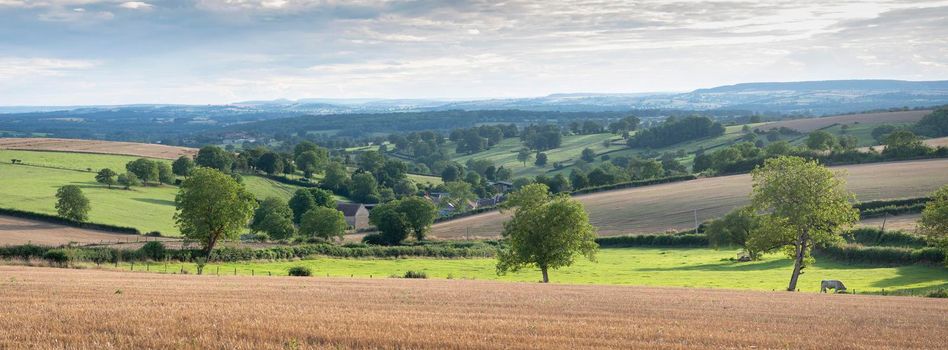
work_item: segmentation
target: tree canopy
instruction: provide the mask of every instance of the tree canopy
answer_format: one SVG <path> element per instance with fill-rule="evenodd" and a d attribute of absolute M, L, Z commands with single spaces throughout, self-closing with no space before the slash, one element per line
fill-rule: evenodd
<path fill-rule="evenodd" d="M 200 167 L 193 170 L 191 176 L 183 182 L 175 199 L 176 211 L 174 218 L 181 232 L 187 239 L 199 242 L 204 247 L 203 252 L 208 259 L 214 247 L 220 240 L 236 239 L 242 230 L 249 222 L 257 205 L 255 198 L 245 187 L 230 176 L 216 169 Z"/>
<path fill-rule="evenodd" d="M 250 227 L 253 232 L 261 232 L 266 233 L 269 239 L 276 240 L 283 240 L 291 238 L 297 231 L 293 223 L 293 213 L 287 203 L 275 197 L 270 197 L 261 202 L 259 206 L 255 211 Z"/>
<path fill-rule="evenodd" d="M 782 247 L 794 261 L 794 267 L 787 291 L 794 291 L 800 274 L 807 262 L 812 260 L 809 254 L 813 246 L 819 244 L 831 244 L 839 241 L 841 229 L 853 224 L 859 217 L 858 211 L 852 207 L 851 202 L 855 199 L 854 195 L 846 190 L 842 172 L 832 171 L 814 161 L 809 161 L 801 157 L 785 156 L 766 160 L 764 166 L 756 169 L 752 173 L 753 180 L 752 205 L 754 209 L 769 214 L 762 216 L 760 229 L 754 231 L 748 247 L 756 251 L 770 251 Z"/>
<path fill-rule="evenodd" d="M 88 213 L 91 208 L 89 200 L 85 196 L 79 187 L 75 185 L 67 185 L 59 188 L 56 194 L 57 202 L 55 207 L 59 216 L 71 220 L 79 222 L 85 222 L 88 218 Z"/>
<path fill-rule="evenodd" d="M 343 213 L 336 209 L 317 206 L 304 214 L 301 219 L 300 226 L 300 234 L 307 237 L 318 238 L 326 240 L 330 240 L 343 237 L 348 226 Z"/>
<path fill-rule="evenodd" d="M 577 257 L 583 256 L 593 262 L 599 245 L 595 242 L 596 230 L 589 222 L 587 213 L 581 203 L 565 194 L 550 196 L 548 186 L 541 184 L 530 184 L 511 194 L 509 199 L 502 204 L 502 210 L 507 211 L 514 210 L 513 218 L 504 224 L 503 239 L 507 244 L 507 248 L 500 251 L 498 255 L 497 272 L 501 274 L 527 267 L 534 266 L 541 270 L 544 284 L 549 281 L 548 270 L 572 265 Z"/>

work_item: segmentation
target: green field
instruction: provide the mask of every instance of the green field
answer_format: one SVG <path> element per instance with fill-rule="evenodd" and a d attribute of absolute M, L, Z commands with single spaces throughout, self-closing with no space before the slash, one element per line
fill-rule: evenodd
<path fill-rule="evenodd" d="M 607 139 L 620 139 L 615 135 L 607 133 L 597 134 L 569 136 L 563 136 L 561 147 L 551 150 L 544 151 L 548 157 L 548 164 L 544 167 L 534 166 L 533 159 L 525 165 L 516 159 L 518 151 L 524 147 L 519 138 L 507 138 L 488 150 L 468 155 L 453 154 L 454 147 L 453 143 L 448 143 L 445 147 L 451 150 L 452 160 L 464 165 L 470 159 L 490 159 L 498 166 L 503 166 L 513 171 L 514 177 L 529 176 L 534 176 L 546 173 L 553 169 L 553 162 L 572 162 L 579 158 L 584 148 L 590 148 L 598 154 L 610 149 L 617 149 L 621 146 L 612 146 L 608 149 L 601 144 Z"/>
<path fill-rule="evenodd" d="M 0 150 L 0 172 L 4 185 L 0 187 L 0 207 L 51 214 L 55 214 L 55 192 L 59 187 L 69 184 L 80 186 L 91 202 L 90 221 L 100 223 L 134 227 L 144 232 L 157 231 L 169 236 L 177 236 L 178 232 L 173 223 L 174 199 L 178 190 L 176 186 L 144 187 L 134 187 L 130 190 L 108 189 L 94 180 L 94 172 L 86 171 L 87 167 L 96 171 L 102 168 L 110 168 L 120 173 L 125 171 L 125 163 L 138 158 L 125 156 L 56 152 Z M 259 198 L 274 197 L 288 199 L 299 187 L 280 183 L 257 176 L 243 176 L 244 181 L 249 191 Z M 20 159 L 24 164 L 15 166 L 9 163 L 9 159 Z"/>
<path fill-rule="evenodd" d="M 792 262 L 781 255 L 768 255 L 760 262 L 740 263 L 728 261 L 736 254 L 735 250 L 631 248 L 602 249 L 598 255 L 598 262 L 578 261 L 574 266 L 550 272 L 552 283 L 587 284 L 608 284 L 768 290 L 781 290 L 786 287 L 792 268 Z M 495 259 L 441 259 L 419 258 L 389 259 L 354 259 L 315 257 L 307 260 L 289 261 L 210 264 L 205 268 L 205 274 L 234 274 L 235 268 L 238 274 L 275 275 L 285 276 L 291 266 L 307 266 L 313 269 L 315 276 L 385 278 L 395 275 L 401 276 L 407 271 L 425 271 L 429 278 L 445 278 L 534 282 L 540 280 L 540 272 L 530 269 L 502 276 L 495 275 Z M 819 259 L 815 265 L 807 268 L 801 277 L 799 286 L 802 291 L 818 292 L 820 279 L 838 279 L 843 281 L 849 289 L 858 292 L 903 291 L 908 292 L 936 288 L 948 288 L 948 268 L 918 265 L 891 267 L 848 265 Z M 168 264 L 167 272 L 179 271 L 183 267 L 191 273 L 196 270 L 193 264 Z M 150 271 L 163 272 L 166 265 L 156 264 Z M 118 268 L 130 269 L 128 264 Z M 145 268 L 139 264 L 136 270 Z"/>

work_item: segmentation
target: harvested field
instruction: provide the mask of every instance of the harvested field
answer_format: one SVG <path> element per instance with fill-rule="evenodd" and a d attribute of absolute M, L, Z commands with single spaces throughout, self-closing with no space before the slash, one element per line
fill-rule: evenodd
<path fill-rule="evenodd" d="M 0 266 L 0 348 L 61 348 L 82 349 L 143 348 L 218 348 L 239 349 L 334 348 L 409 348 L 472 349 L 520 348 L 547 349 L 602 348 L 772 348 L 825 349 L 828 342 L 847 348 L 882 349 L 932 349 L 948 347 L 948 303 L 935 299 L 899 297 L 641 287 L 551 285 L 453 280 L 351 279 L 195 276 Z"/>
<path fill-rule="evenodd" d="M 748 203 L 751 186 L 750 174 L 697 179 L 689 181 L 583 195 L 575 197 L 585 204 L 592 224 L 598 227 L 600 235 L 607 236 L 631 233 L 654 233 L 669 230 L 682 230 L 695 228 L 695 209 L 698 222 L 722 216 L 734 208 Z M 862 201 L 923 196 L 948 183 L 948 159 L 880 163 L 834 167 L 847 171 L 848 188 Z M 468 238 L 487 238 L 499 236 L 505 216 L 496 211 L 435 224 L 432 229 L 432 236 L 445 239 Z"/>
<path fill-rule="evenodd" d="M 0 245 L 20 245 L 30 243 L 38 245 L 57 246 L 73 242 L 81 244 L 108 242 L 134 241 L 146 239 L 141 236 L 85 229 L 7 216 L 0 216 Z"/>
<path fill-rule="evenodd" d="M 918 221 L 922 215 L 918 214 L 909 214 L 907 215 L 891 216 L 887 218 L 874 218 L 861 220 L 858 225 L 864 227 L 882 228 L 883 221 L 885 221 L 885 231 L 898 230 L 909 232 L 915 232 L 918 226 Z"/>
<path fill-rule="evenodd" d="M 107 141 L 74 139 L 38 138 L 0 138 L 0 149 L 27 150 L 74 152 L 79 153 L 108 154 L 124 155 L 165 159 L 175 159 L 183 155 L 195 156 L 198 150 L 193 148 L 181 147 L 153 144 Z"/>
<path fill-rule="evenodd" d="M 912 111 L 886 112 L 845 115 L 817 118 L 807 118 L 781 121 L 762 125 L 756 129 L 768 130 L 781 127 L 785 127 L 803 132 L 809 132 L 836 124 L 853 124 L 857 123 L 870 124 L 897 123 L 914 123 L 920 120 L 926 115 L 931 113 L 931 110 L 914 110 Z"/>

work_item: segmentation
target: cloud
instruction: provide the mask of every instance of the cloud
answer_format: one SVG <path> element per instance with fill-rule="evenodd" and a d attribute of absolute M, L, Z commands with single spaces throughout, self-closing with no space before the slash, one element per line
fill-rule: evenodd
<path fill-rule="evenodd" d="M 154 6 L 150 4 L 145 2 L 136 1 L 132 1 L 130 2 L 126 2 L 119 4 L 119 7 L 127 9 L 144 10 L 150 9 Z"/>
<path fill-rule="evenodd" d="M 74 71 L 90 69 L 98 65 L 96 61 L 62 59 L 39 57 L 4 57 L 0 56 L 0 78 L 9 79 L 19 77 L 42 76 L 46 77 L 53 76 L 60 76 Z"/>

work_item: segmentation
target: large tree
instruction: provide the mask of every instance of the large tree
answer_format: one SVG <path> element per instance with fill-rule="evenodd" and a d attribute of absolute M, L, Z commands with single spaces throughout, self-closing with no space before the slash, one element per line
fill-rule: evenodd
<path fill-rule="evenodd" d="M 188 156 L 182 155 L 172 163 L 172 171 L 175 175 L 185 177 L 189 176 L 191 171 L 194 169 L 195 165 L 194 161 Z"/>
<path fill-rule="evenodd" d="M 343 213 L 336 209 L 317 206 L 303 215 L 300 224 L 300 234 L 303 236 L 319 238 L 326 240 L 330 240 L 343 237 L 348 226 Z"/>
<path fill-rule="evenodd" d="M 311 151 L 306 151 L 297 156 L 295 160 L 298 168 L 304 172 L 304 176 L 310 177 L 315 173 L 323 172 L 329 160 L 327 151 L 322 148 L 317 148 L 317 150 Z"/>
<path fill-rule="evenodd" d="M 250 225 L 250 229 L 254 232 L 265 232 L 269 238 L 275 240 L 284 240 L 292 237 L 296 231 L 293 221 L 293 213 L 287 203 L 277 198 L 271 197 L 261 202 L 259 207 L 255 210 L 253 219 Z"/>
<path fill-rule="evenodd" d="M 95 177 L 96 181 L 100 183 L 105 184 L 111 189 L 112 185 L 116 184 L 116 178 L 117 174 L 112 170 L 108 168 L 104 168 L 97 173 Z"/>
<path fill-rule="evenodd" d="M 174 184 L 175 180 L 175 176 L 173 172 L 172 167 L 167 163 L 163 161 L 155 161 L 156 167 L 157 165 L 158 175 L 157 179 L 160 183 L 167 184 Z"/>
<path fill-rule="evenodd" d="M 195 160 L 196 164 L 203 167 L 213 168 L 223 172 L 230 172 L 235 159 L 233 154 L 217 146 L 206 146 L 200 149 Z"/>
<path fill-rule="evenodd" d="M 216 169 L 202 168 L 194 169 L 190 177 L 183 182 L 175 199 L 177 209 L 174 219 L 181 232 L 187 239 L 199 242 L 203 245 L 203 252 L 208 259 L 216 243 L 221 240 L 236 239 L 240 233 L 250 220 L 257 205 L 255 198 L 245 187 L 230 176 Z"/>
<path fill-rule="evenodd" d="M 59 188 L 56 194 L 57 202 L 55 207 L 59 216 L 73 221 L 82 222 L 87 220 L 90 209 L 90 203 L 78 186 L 74 185 L 67 185 Z"/>
<path fill-rule="evenodd" d="M 146 158 L 139 158 L 126 164 L 126 170 L 130 173 L 135 174 L 146 186 L 149 181 L 153 181 L 158 182 L 159 180 L 160 171 L 157 162 Z"/>
<path fill-rule="evenodd" d="M 300 223 L 302 216 L 316 206 L 316 203 L 312 193 L 306 189 L 298 189 L 290 199 L 288 204 L 292 211 L 293 215 L 293 222 Z"/>
<path fill-rule="evenodd" d="M 378 186 L 375 177 L 370 173 L 357 173 L 352 176 L 350 188 L 350 197 L 355 200 L 364 203 L 373 203 L 378 202 Z"/>
<path fill-rule="evenodd" d="M 437 209 L 431 201 L 417 196 L 409 196 L 397 201 L 396 207 L 398 211 L 402 213 L 407 223 L 412 235 L 419 241 L 424 240 L 426 234 L 433 223 L 437 215 Z"/>
<path fill-rule="evenodd" d="M 406 239 L 413 230 L 405 214 L 399 210 L 397 201 L 392 201 L 377 206 L 370 211 L 369 221 L 373 225 L 380 231 L 380 237 L 382 242 L 387 245 L 397 245 Z"/>
<path fill-rule="evenodd" d="M 513 217 L 505 223 L 502 236 L 507 245 L 498 255 L 497 272 L 501 274 L 532 266 L 540 269 L 544 283 L 549 282 L 548 270 L 572 265 L 577 257 L 583 256 L 594 262 L 598 246 L 595 240 L 597 231 L 589 222 L 587 213 L 581 203 L 565 194 L 550 196 L 548 186 L 541 184 L 530 184 L 511 194 L 509 199 L 501 205 L 503 211 L 513 210 Z"/>
<path fill-rule="evenodd" d="M 737 245 L 742 247 L 746 256 L 752 260 L 757 260 L 761 256 L 760 252 L 749 246 L 748 242 L 750 238 L 759 227 L 759 218 L 752 207 L 743 207 L 733 210 L 722 218 L 712 221 L 707 227 L 705 231 L 710 244 L 714 247 L 732 245 Z"/>
<path fill-rule="evenodd" d="M 753 182 L 752 205 L 755 210 L 768 213 L 762 217 L 760 229 L 754 230 L 748 246 L 757 251 L 767 251 L 783 247 L 795 263 L 787 291 L 796 291 L 797 282 L 802 270 L 811 259 L 809 254 L 814 245 L 835 243 L 839 241 L 841 230 L 853 224 L 858 218 L 858 211 L 852 207 L 851 201 L 855 200 L 854 195 L 846 190 L 842 172 L 834 172 L 814 161 L 809 161 L 801 157 L 785 156 L 766 160 L 765 164 L 752 172 Z"/>

